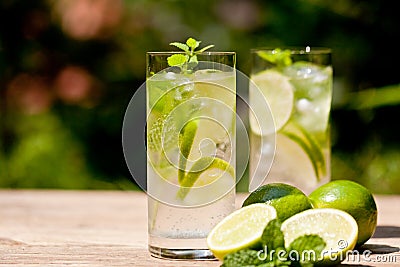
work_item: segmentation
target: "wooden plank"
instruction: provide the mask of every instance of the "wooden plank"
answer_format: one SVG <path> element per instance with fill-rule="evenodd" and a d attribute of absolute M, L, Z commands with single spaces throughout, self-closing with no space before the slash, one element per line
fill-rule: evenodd
<path fill-rule="evenodd" d="M 174 261 L 157 259 L 150 256 L 147 251 L 147 203 L 145 194 L 141 192 L 113 191 L 82 191 L 40 190 L 1 190 L 0 195 L 0 264 L 11 265 L 23 265 L 34 264 L 42 266 L 50 265 L 63 266 L 201 266 L 220 266 L 220 261 Z M 400 203 L 400 196 L 376 196 L 379 211 L 378 228 L 373 238 L 362 249 L 372 251 L 370 262 L 346 261 L 350 265 L 365 264 L 371 266 L 398 266 L 400 262 L 400 215 L 399 211 Z M 245 195 L 238 195 L 237 207 L 241 204 Z M 395 259 L 394 263 L 372 262 Z"/>

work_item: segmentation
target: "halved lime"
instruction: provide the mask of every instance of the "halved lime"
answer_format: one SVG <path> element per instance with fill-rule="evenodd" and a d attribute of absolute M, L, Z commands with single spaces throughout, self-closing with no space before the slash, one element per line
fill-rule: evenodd
<path fill-rule="evenodd" d="M 288 78 L 276 70 L 269 69 L 271 70 L 266 70 L 251 76 L 251 79 L 258 89 L 254 85 L 250 84 L 249 99 L 250 97 L 250 105 L 254 112 L 256 117 L 254 117 L 254 114 L 250 113 L 250 124 L 252 131 L 258 135 L 267 135 L 280 130 L 288 121 L 292 113 L 294 102 L 294 89 Z M 275 129 L 271 128 L 268 123 L 260 123 L 260 119 L 266 116 L 265 112 L 265 107 L 268 103 L 274 121 Z M 255 91 L 259 89 L 264 97 L 264 99 L 260 98 L 257 91 Z"/>
<path fill-rule="evenodd" d="M 290 253 L 290 245 L 295 239 L 304 235 L 308 235 L 315 234 L 320 236 L 325 241 L 326 245 L 320 256 L 315 254 L 315 260 L 318 264 L 329 265 L 337 264 L 346 258 L 346 252 L 353 249 L 355 246 L 357 241 L 358 227 L 356 222 L 352 216 L 347 213 L 337 209 L 324 208 L 322 209 L 310 209 L 297 214 L 291 217 L 282 223 L 281 229 L 284 234 L 285 244 Z"/>
<path fill-rule="evenodd" d="M 268 223 L 270 221 L 276 218 L 276 211 L 272 206 L 261 203 L 257 203 L 239 209 L 227 216 L 212 229 L 207 238 L 207 244 L 209 248 L 218 259 L 223 260 L 224 256 L 242 249 L 257 246 L 260 242 L 261 237 L 264 229 Z"/>

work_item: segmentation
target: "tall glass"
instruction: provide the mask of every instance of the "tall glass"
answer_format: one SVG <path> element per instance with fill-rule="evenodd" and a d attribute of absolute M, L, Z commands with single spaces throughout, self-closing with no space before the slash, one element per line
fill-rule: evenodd
<path fill-rule="evenodd" d="M 327 48 L 305 48 L 255 49 L 251 51 L 252 58 L 251 81 L 249 89 L 249 102 L 253 111 L 250 115 L 250 141 L 251 145 L 250 162 L 250 172 L 253 188 L 262 183 L 282 182 L 292 184 L 307 193 L 330 180 L 330 125 L 329 121 L 332 95 L 332 79 L 331 50 Z M 267 117 L 265 113 L 265 105 L 269 108 L 273 119 L 272 123 L 263 122 L 263 118 Z M 269 159 L 273 159 L 272 164 L 266 164 Z"/>
<path fill-rule="evenodd" d="M 176 67 L 169 67 L 167 57 L 177 53 L 169 52 L 147 52 L 146 104 L 147 108 L 147 180 L 149 251 L 154 256 L 163 258 L 184 259 L 210 259 L 214 258 L 211 252 L 207 249 L 206 238 L 210 230 L 223 218 L 235 209 L 235 141 L 236 105 L 235 52 L 207 52 L 197 55 L 197 62 L 192 62 Z"/>

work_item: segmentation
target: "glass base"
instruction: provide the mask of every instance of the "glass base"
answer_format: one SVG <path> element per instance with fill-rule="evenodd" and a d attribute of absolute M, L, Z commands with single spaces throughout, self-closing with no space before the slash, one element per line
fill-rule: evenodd
<path fill-rule="evenodd" d="M 149 246 L 149 251 L 151 255 L 151 256 L 159 258 L 167 259 L 182 260 L 216 260 L 216 259 L 210 250 L 206 249 L 174 249 L 164 248 L 153 246 Z"/>

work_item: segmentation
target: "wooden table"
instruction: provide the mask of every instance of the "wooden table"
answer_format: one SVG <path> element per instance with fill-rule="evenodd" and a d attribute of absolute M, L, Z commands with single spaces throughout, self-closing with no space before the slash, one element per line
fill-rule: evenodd
<path fill-rule="evenodd" d="M 174 261 L 157 259 L 150 256 L 147 251 L 147 206 L 146 195 L 141 192 L 113 191 L 74 191 L 6 190 L 0 190 L 0 265 L 20 266 L 25 265 L 48 266 L 220 266 L 220 261 Z M 363 246 L 364 251 L 369 250 L 373 253 L 366 259 L 361 256 L 361 263 L 356 260 L 345 262 L 350 266 L 400 266 L 400 196 L 388 196 L 378 195 L 376 199 L 379 212 L 378 227 L 374 237 Z M 238 205 L 240 205 L 245 195 L 238 195 Z"/>

